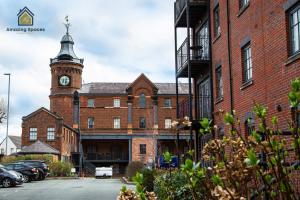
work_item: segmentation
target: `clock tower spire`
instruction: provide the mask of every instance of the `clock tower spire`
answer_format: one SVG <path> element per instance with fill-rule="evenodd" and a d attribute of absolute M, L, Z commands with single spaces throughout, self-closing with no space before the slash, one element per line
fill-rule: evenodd
<path fill-rule="evenodd" d="M 73 93 L 81 88 L 82 76 L 83 63 L 83 59 L 79 59 L 74 52 L 73 48 L 74 42 L 69 32 L 70 25 L 68 17 L 67 15 L 65 19 L 67 21 L 64 24 L 66 28 L 66 34 L 62 37 L 61 42 L 61 46 L 60 50 L 58 54 L 55 58 L 50 59 L 51 76 L 51 80 L 50 105 L 50 110 L 63 117 L 64 121 L 67 125 L 72 126 L 73 122 L 73 106 L 72 101 L 73 97 Z"/>

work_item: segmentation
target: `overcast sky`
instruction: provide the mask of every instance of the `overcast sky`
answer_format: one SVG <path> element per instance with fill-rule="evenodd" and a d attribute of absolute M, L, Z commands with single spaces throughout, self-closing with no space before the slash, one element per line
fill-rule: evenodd
<path fill-rule="evenodd" d="M 3 73 L 11 73 L 11 107 L 9 129 L 9 135 L 21 135 L 21 118 L 43 106 L 49 108 L 50 76 L 49 59 L 54 57 L 58 54 L 60 47 L 60 41 L 65 32 L 65 28 L 63 24 L 66 15 L 68 15 L 72 25 L 70 31 L 75 43 L 75 52 L 77 56 L 84 59 L 83 81 L 86 83 L 91 82 L 132 82 L 140 73 L 144 73 L 154 82 L 175 82 L 174 61 L 173 0 L 92 0 L 88 1 L 78 0 L 66 0 L 62 1 L 56 0 L 0 0 L 0 97 L 6 100 L 7 94 L 8 77 L 4 76 Z M 26 5 L 34 14 L 34 27 L 45 28 L 45 32 L 25 33 L 7 32 L 6 27 L 18 27 L 17 20 L 17 13 Z M 6 124 L 1 124 L 0 129 L 0 138 L 5 138 Z"/>

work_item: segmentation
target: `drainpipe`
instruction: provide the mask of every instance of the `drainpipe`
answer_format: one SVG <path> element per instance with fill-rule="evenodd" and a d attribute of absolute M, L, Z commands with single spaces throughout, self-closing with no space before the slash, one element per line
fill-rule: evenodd
<path fill-rule="evenodd" d="M 232 70 L 231 52 L 231 49 L 230 37 L 231 33 L 230 18 L 230 11 L 229 6 L 230 8 L 229 0 L 226 1 L 227 5 L 227 32 L 228 30 L 227 37 L 227 41 L 228 59 L 229 68 L 230 84 L 230 109 L 232 114 L 233 114 L 234 106 L 233 91 L 233 87 Z"/>

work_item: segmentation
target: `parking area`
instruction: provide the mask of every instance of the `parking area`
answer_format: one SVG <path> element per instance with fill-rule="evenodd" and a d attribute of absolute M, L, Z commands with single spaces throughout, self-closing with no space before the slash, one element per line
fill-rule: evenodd
<path fill-rule="evenodd" d="M 61 200 L 95 200 L 99 199 L 104 200 L 115 200 L 118 195 L 121 188 L 124 184 L 118 179 L 105 179 L 85 178 L 83 179 L 59 180 L 52 180 L 36 181 L 19 186 L 10 188 L 0 188 L 0 199 L 3 200 Z M 134 186 L 127 186 L 130 188 L 134 188 Z"/>

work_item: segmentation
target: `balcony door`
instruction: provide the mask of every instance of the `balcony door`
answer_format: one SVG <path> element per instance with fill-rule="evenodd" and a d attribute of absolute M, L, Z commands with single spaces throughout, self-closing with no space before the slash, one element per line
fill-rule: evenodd
<path fill-rule="evenodd" d="M 211 98 L 210 83 L 209 78 L 207 78 L 199 84 L 198 85 L 197 89 L 198 95 L 198 116 L 200 119 L 203 118 L 211 118 Z"/>
<path fill-rule="evenodd" d="M 198 57 L 200 58 L 198 59 L 209 59 L 209 35 L 208 22 L 205 22 L 200 29 L 196 32 L 195 37 L 195 44 L 198 48 L 195 51 L 195 56 Z"/>

